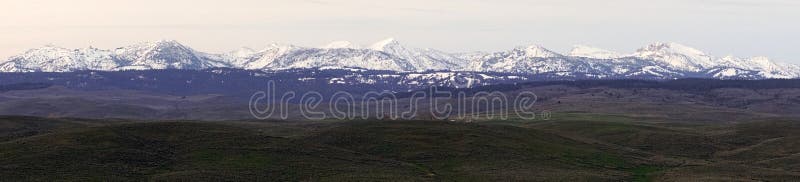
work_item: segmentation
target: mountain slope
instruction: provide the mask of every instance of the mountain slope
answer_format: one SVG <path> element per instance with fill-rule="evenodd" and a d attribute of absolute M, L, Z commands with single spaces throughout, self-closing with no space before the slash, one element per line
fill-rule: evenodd
<path fill-rule="evenodd" d="M 690 47 L 675 43 L 654 43 L 638 50 L 633 55 L 638 58 L 658 61 L 667 66 L 674 69 L 693 71 L 700 71 L 717 65 L 715 61 L 712 57 L 701 51 Z"/>
<path fill-rule="evenodd" d="M 41 48 L 32 49 L 20 55 L 15 56 L 0 65 L 0 69 L 4 72 L 65 72 L 89 69 L 96 70 L 109 70 L 114 69 L 119 66 L 116 61 L 112 58 L 111 52 L 92 48 L 82 49 L 76 49 L 72 50 L 52 45 L 48 45 Z"/>
<path fill-rule="evenodd" d="M 387 53 L 398 57 L 405 60 L 414 67 L 414 71 L 437 70 L 462 70 L 466 61 L 451 54 L 432 49 L 418 49 L 405 47 L 392 37 L 378 42 L 370 46 L 370 49 Z"/>
<path fill-rule="evenodd" d="M 282 55 L 275 57 L 270 64 L 266 64 L 262 69 L 274 70 L 281 69 L 304 68 L 361 68 L 373 70 L 387 70 L 410 71 L 416 68 L 407 62 L 394 56 L 382 52 L 363 49 L 326 49 L 304 48 L 294 50 Z"/>
<path fill-rule="evenodd" d="M 0 68 L 4 72 L 66 72 L 82 70 L 135 70 L 158 69 L 200 69 L 216 67 L 226 67 L 231 66 L 214 56 L 198 52 L 175 41 L 163 40 L 162 41 L 142 43 L 130 46 L 118 48 L 113 50 L 102 50 L 94 48 L 78 49 L 72 50 L 50 45 L 40 48 L 32 49 L 21 55 L 15 56 L 5 63 L 0 64 Z"/>
<path fill-rule="evenodd" d="M 226 67 L 230 65 L 219 60 L 212 59 L 204 53 L 200 53 L 173 40 L 164 40 L 150 43 L 143 43 L 113 50 L 113 57 L 123 65 L 116 69 L 123 70 L 160 69 L 200 69 L 216 67 Z"/>

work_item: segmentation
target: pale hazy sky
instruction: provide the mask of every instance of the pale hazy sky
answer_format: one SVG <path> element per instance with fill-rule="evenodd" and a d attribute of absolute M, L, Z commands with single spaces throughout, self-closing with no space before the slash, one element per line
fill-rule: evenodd
<path fill-rule="evenodd" d="M 682 43 L 718 56 L 731 54 L 739 57 L 768 56 L 784 62 L 800 63 L 800 13 L 800 1 L 794 0 L 224 0 L 0 0 L 0 59 L 50 43 L 69 48 L 89 47 L 112 48 L 144 41 L 174 39 L 201 51 L 224 52 L 244 46 L 262 48 L 271 42 L 290 43 L 305 46 L 319 46 L 335 40 L 348 40 L 364 45 L 388 37 L 394 37 L 408 46 L 432 48 L 453 52 L 506 50 L 520 45 L 539 44 L 560 52 L 566 52 L 575 44 L 584 44 L 628 53 L 649 43 L 659 41 Z"/>

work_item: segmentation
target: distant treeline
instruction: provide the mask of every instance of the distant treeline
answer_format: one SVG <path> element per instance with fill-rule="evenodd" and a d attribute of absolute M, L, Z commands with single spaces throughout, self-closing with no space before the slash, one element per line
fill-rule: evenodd
<path fill-rule="evenodd" d="M 708 79 L 679 79 L 677 80 L 656 81 L 646 80 L 586 80 L 566 82 L 564 81 L 548 82 L 542 83 L 546 85 L 567 85 L 582 88 L 603 86 L 615 88 L 647 88 L 693 91 L 705 91 L 714 89 L 727 88 L 758 89 L 798 88 L 800 88 L 800 80 L 796 79 L 779 79 L 757 80 L 730 80 Z M 541 83 L 532 82 L 534 83 L 524 83 L 523 86 L 534 86 Z"/>
<path fill-rule="evenodd" d="M 510 84 L 503 84 L 473 87 L 474 88 L 435 88 L 438 94 L 434 94 L 431 90 L 420 90 L 430 95 L 436 95 L 436 97 L 443 97 L 452 96 L 452 93 L 463 93 L 470 95 L 481 92 L 505 92 L 519 90 L 532 87 L 536 87 L 558 85 L 581 88 L 607 87 L 612 88 L 639 89 L 664 89 L 686 91 L 697 91 L 701 92 L 715 89 L 728 88 L 753 89 L 771 89 L 800 88 L 800 79 L 779 79 L 757 80 L 730 80 L 708 79 L 691 79 L 663 80 L 620 79 L 598 80 L 572 80 L 550 81 L 538 81 Z M 399 93 L 395 96 L 402 98 L 409 97 L 415 92 Z"/>
<path fill-rule="evenodd" d="M 664 80 L 644 77 L 614 78 L 594 80 L 584 76 L 564 77 L 554 73 L 534 75 L 518 75 L 510 73 L 472 73 L 463 75 L 476 75 L 485 74 L 493 77 L 512 76 L 526 79 L 530 82 L 518 82 L 522 79 L 494 80 L 485 79 L 477 84 L 487 84 L 488 85 L 469 88 L 452 88 L 446 87 L 457 81 L 438 80 L 438 78 L 410 77 L 405 81 L 406 77 L 393 75 L 405 75 L 412 74 L 388 71 L 296 69 L 277 72 L 269 72 L 254 70 L 224 69 L 209 69 L 207 70 L 167 70 L 109 71 L 83 71 L 60 73 L 0 73 L 0 91 L 34 89 L 46 88 L 55 85 L 73 89 L 92 91 L 118 89 L 145 91 L 173 95 L 217 94 L 239 98 L 248 99 L 256 92 L 266 91 L 268 81 L 273 81 L 275 93 L 295 92 L 299 95 L 314 91 L 328 97 L 341 91 L 356 95 L 376 91 L 388 91 L 399 97 L 404 97 L 417 90 L 429 90 L 430 85 L 445 85 L 439 87 L 437 91 L 462 91 L 466 93 L 488 91 L 510 91 L 539 86 L 562 85 L 583 88 L 595 87 L 668 89 L 690 91 L 703 91 L 721 88 L 768 89 L 775 88 L 800 88 L 800 79 L 742 80 L 692 79 Z M 345 81 L 343 84 L 332 82 L 335 80 Z"/>
<path fill-rule="evenodd" d="M 619 88 L 639 88 L 662 89 L 689 91 L 704 91 L 723 88 L 760 89 L 800 88 L 800 79 L 779 79 L 757 80 L 730 80 L 708 79 L 688 79 L 666 80 L 641 80 L 622 79 L 618 80 L 586 80 L 564 81 L 541 81 L 512 84 L 494 85 L 477 87 L 468 89 L 454 89 L 472 92 L 489 91 L 508 91 L 521 89 L 527 87 L 534 87 L 556 85 L 561 85 L 582 88 L 602 87 Z"/>

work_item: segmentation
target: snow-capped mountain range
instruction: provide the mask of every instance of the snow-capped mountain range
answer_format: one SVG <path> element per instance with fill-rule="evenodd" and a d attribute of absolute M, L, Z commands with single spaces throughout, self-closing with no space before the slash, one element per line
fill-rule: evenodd
<path fill-rule="evenodd" d="M 271 44 L 261 50 L 246 48 L 221 54 L 203 53 L 171 40 L 142 43 L 110 50 L 103 50 L 94 48 L 70 49 L 50 45 L 34 49 L 0 62 L 0 72 L 68 72 L 86 70 L 114 71 L 121 70 L 179 69 L 229 68 L 270 71 L 308 68 L 337 69 L 356 68 L 370 70 L 385 70 L 401 72 L 423 72 L 429 70 L 468 72 L 492 72 L 522 74 L 547 74 L 567 77 L 610 78 L 624 78 L 628 77 L 666 79 L 694 77 L 703 78 L 740 79 L 800 78 L 800 66 L 776 62 L 765 57 L 739 58 L 731 56 L 715 57 L 693 48 L 675 43 L 652 43 L 632 53 L 625 54 L 587 46 L 576 46 L 568 55 L 555 52 L 538 45 L 522 46 L 506 51 L 490 53 L 448 53 L 432 49 L 424 49 L 407 47 L 394 39 L 387 39 L 367 46 L 358 45 L 345 41 L 338 41 L 319 47 L 303 47 L 291 45 Z"/>

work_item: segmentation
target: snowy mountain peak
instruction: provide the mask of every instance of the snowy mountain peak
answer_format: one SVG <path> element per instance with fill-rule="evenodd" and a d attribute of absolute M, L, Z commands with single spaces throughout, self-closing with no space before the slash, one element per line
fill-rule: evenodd
<path fill-rule="evenodd" d="M 558 53 L 545 48 L 544 47 L 540 45 L 534 44 L 535 45 L 530 45 L 526 47 L 519 47 L 515 49 L 525 54 L 526 57 L 539 58 L 544 58 L 561 57 L 562 55 Z"/>
<path fill-rule="evenodd" d="M 463 69 L 468 62 L 452 54 L 432 49 L 423 49 L 406 47 L 394 38 L 387 38 L 371 45 L 369 49 L 385 53 L 397 58 L 401 61 L 405 62 L 413 67 L 413 69 L 405 71 L 442 70 L 458 70 Z"/>
<path fill-rule="evenodd" d="M 130 46 L 119 48 L 116 50 L 119 51 L 128 52 L 128 51 L 151 52 L 157 52 L 170 50 L 171 49 L 190 50 L 192 49 L 174 40 L 160 40 L 152 42 L 143 42 L 135 44 Z"/>
<path fill-rule="evenodd" d="M 349 41 L 335 41 L 326 45 L 321 47 L 321 48 L 326 49 L 360 49 L 360 46 Z"/>
<path fill-rule="evenodd" d="M 216 58 L 212 59 L 207 54 L 199 52 L 174 40 L 160 40 L 155 42 L 146 42 L 114 50 L 113 57 L 116 63 L 121 64 L 115 69 L 122 70 L 162 69 L 201 69 L 210 67 L 225 66 L 221 61 Z"/>
<path fill-rule="evenodd" d="M 768 70 L 772 71 L 781 69 L 779 64 L 771 60 L 767 57 L 759 56 L 757 57 L 753 57 L 749 59 L 749 62 L 751 62 L 751 65 L 754 66 L 759 66 L 757 67 L 764 70 Z"/>
<path fill-rule="evenodd" d="M 656 60 L 670 67 L 692 71 L 698 71 L 702 69 L 710 68 L 719 65 L 712 57 L 697 49 L 677 43 L 664 43 L 658 42 L 649 45 L 638 50 L 634 55 L 639 58 Z"/>
<path fill-rule="evenodd" d="M 380 51 L 384 51 L 389 48 L 392 47 L 397 47 L 402 45 L 394 38 L 388 38 L 383 40 L 382 40 L 375 43 L 370 46 L 370 49 Z"/>
<path fill-rule="evenodd" d="M 272 50 L 276 49 L 289 50 L 296 48 L 298 48 L 299 47 L 291 44 L 277 43 L 274 42 L 267 45 L 266 50 Z"/>
<path fill-rule="evenodd" d="M 769 58 L 760 56 L 758 57 L 753 57 L 743 61 L 741 61 L 741 67 L 750 70 L 758 71 L 763 77 L 770 78 L 796 78 L 800 77 L 800 66 L 796 65 L 783 63 L 774 61 Z"/>
<path fill-rule="evenodd" d="M 251 48 L 247 47 L 241 47 L 240 49 L 226 53 L 226 55 L 227 55 L 239 58 L 243 58 L 248 57 L 256 53 L 257 51 Z"/>
<path fill-rule="evenodd" d="M 670 42 L 656 42 L 638 50 L 637 52 L 651 52 L 674 53 L 687 55 L 707 56 L 707 54 L 697 49 L 684 45 L 678 43 Z"/>
<path fill-rule="evenodd" d="M 738 60 L 740 59 L 732 55 L 727 55 L 719 59 L 726 60 Z"/>
<path fill-rule="evenodd" d="M 755 74 L 760 77 L 767 78 L 796 78 L 800 77 L 800 66 L 789 64 L 777 62 L 766 57 L 755 57 L 744 59 L 731 56 L 725 56 L 718 60 L 719 64 L 718 68 L 733 68 L 748 71 Z M 742 76 L 740 75 L 734 75 L 735 76 Z"/>
<path fill-rule="evenodd" d="M 761 62 L 771 62 L 770 59 L 770 58 L 763 56 L 755 56 L 757 57 L 752 57 L 751 60 L 755 60 Z"/>
<path fill-rule="evenodd" d="M 0 64 L 0 70 L 7 72 L 64 72 L 88 69 L 94 69 L 98 70 L 105 69 L 112 69 L 116 65 L 111 61 L 110 52 L 91 49 L 68 49 L 50 44 L 39 48 L 31 49 L 20 55 L 14 56 Z"/>
<path fill-rule="evenodd" d="M 177 41 L 173 40 L 169 40 L 163 39 L 165 40 L 161 40 L 149 42 L 142 42 L 118 49 L 122 49 L 129 50 L 133 49 L 138 50 L 144 50 L 157 51 L 161 49 L 180 48 L 187 48 L 189 47 L 183 45 Z"/>
<path fill-rule="evenodd" d="M 569 54 L 569 56 L 578 57 L 592 58 L 597 59 L 612 59 L 617 58 L 624 57 L 623 55 L 616 52 L 599 48 L 583 45 L 575 45 Z"/>
<path fill-rule="evenodd" d="M 169 39 L 163 39 L 153 42 L 154 44 L 167 45 L 180 45 L 180 44 L 177 40 Z"/>

